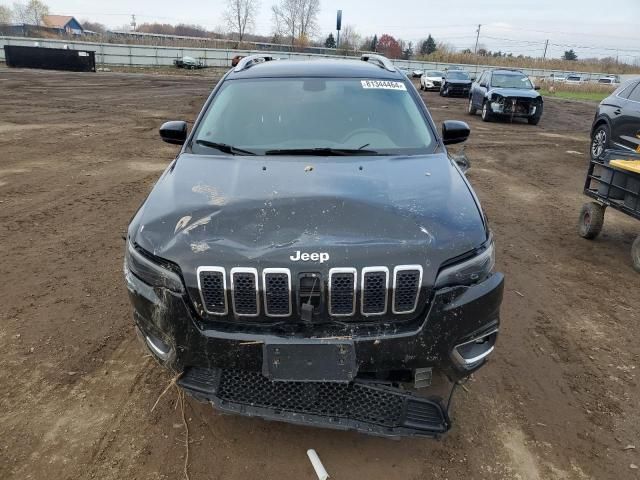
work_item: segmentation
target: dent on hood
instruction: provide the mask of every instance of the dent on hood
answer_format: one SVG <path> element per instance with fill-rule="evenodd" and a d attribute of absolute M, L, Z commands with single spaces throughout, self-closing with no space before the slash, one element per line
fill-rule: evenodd
<path fill-rule="evenodd" d="M 272 252 L 297 245 L 339 248 L 346 257 L 396 255 L 427 258 L 429 252 L 441 251 L 435 258 L 458 255 L 478 246 L 484 239 L 484 226 L 477 207 L 466 184 L 445 156 L 432 155 L 425 157 L 359 159 L 357 164 L 315 161 L 313 172 L 291 167 L 294 162 L 273 159 L 266 171 L 254 160 L 188 156 L 189 164 L 181 158 L 172 172 L 161 179 L 145 203 L 137 232 L 137 243 L 156 255 L 183 265 L 188 254 L 196 257 L 206 255 L 231 261 L 264 257 L 267 262 Z"/>

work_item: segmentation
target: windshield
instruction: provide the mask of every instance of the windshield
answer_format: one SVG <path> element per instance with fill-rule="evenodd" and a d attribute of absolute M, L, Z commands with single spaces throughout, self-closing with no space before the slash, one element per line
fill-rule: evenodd
<path fill-rule="evenodd" d="M 457 80 L 468 80 L 470 79 L 469 75 L 465 72 L 461 71 L 451 71 L 447 73 L 447 78 Z"/>
<path fill-rule="evenodd" d="M 285 150 L 297 150 L 296 155 L 306 154 L 299 150 L 316 149 L 335 149 L 387 154 L 411 154 L 430 153 L 436 144 L 430 128 L 416 102 L 407 90 L 404 82 L 354 79 L 294 78 L 254 79 L 226 81 L 214 98 L 195 133 L 192 152 L 204 154 L 233 153 L 278 154 Z M 222 144 L 222 149 L 211 144 Z"/>
<path fill-rule="evenodd" d="M 427 74 L 428 77 L 443 77 L 445 76 L 443 72 L 439 71 L 428 71 Z"/>
<path fill-rule="evenodd" d="M 517 74 L 509 73 L 509 74 L 493 73 L 490 86 L 500 88 L 530 89 L 534 88 L 531 83 L 527 76 L 521 74 Z"/>

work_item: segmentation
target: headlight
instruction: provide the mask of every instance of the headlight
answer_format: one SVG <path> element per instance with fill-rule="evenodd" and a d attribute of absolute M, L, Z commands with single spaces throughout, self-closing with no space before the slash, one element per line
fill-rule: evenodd
<path fill-rule="evenodd" d="M 130 241 L 127 241 L 127 247 L 125 257 L 125 270 L 128 270 L 139 279 L 150 286 L 165 288 L 177 293 L 184 293 L 184 288 L 180 276 L 173 272 L 153 262 L 137 251 Z"/>
<path fill-rule="evenodd" d="M 495 264 L 495 251 L 493 241 L 488 244 L 486 249 L 474 257 L 451 266 L 447 267 L 440 272 L 436 280 L 435 287 L 439 288 L 447 286 L 460 285 L 470 285 L 484 280 L 491 272 Z"/>

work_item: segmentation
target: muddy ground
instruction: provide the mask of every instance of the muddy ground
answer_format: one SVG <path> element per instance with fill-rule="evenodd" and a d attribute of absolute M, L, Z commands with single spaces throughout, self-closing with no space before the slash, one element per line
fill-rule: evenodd
<path fill-rule="evenodd" d="M 305 451 L 314 447 L 334 479 L 639 479 L 640 451 L 640 390 L 638 386 L 640 323 L 639 276 L 630 267 L 629 250 L 640 225 L 614 211 L 608 212 L 603 235 L 593 242 L 577 236 L 576 217 L 586 198 L 580 195 L 587 165 L 588 134 L 595 104 L 548 100 L 541 125 L 486 123 L 466 115 L 464 99 L 445 99 L 432 92 L 423 95 L 436 120 L 465 119 L 473 129 L 467 152 L 473 163 L 469 176 L 490 218 L 498 246 L 498 266 L 507 276 L 501 337 L 494 357 L 453 400 L 454 429 L 441 441 L 407 439 L 394 441 L 341 432 L 306 428 L 220 414 L 188 398 L 184 410 L 189 433 L 188 468 L 191 479 L 314 479 Z M 0 406 L 0 479 L 171 479 L 183 477 L 185 429 L 175 390 L 170 389 L 152 413 L 151 409 L 171 377 L 153 362 L 136 340 L 122 275 L 123 234 L 129 219 L 178 148 L 161 143 L 156 130 L 165 119 L 193 119 L 216 80 L 206 76 L 172 76 L 114 73 L 81 74 L 1 69 L 0 74 Z"/>

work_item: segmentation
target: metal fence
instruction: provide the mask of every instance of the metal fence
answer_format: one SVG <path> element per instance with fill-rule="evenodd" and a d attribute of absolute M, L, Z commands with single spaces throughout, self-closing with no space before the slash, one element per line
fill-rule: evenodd
<path fill-rule="evenodd" d="M 2 46 L 6 45 L 37 46 L 62 49 L 64 45 L 73 50 L 90 50 L 95 51 L 96 64 L 104 66 L 112 65 L 149 67 L 154 66 L 172 66 L 175 59 L 188 56 L 198 59 L 207 67 L 230 67 L 232 58 L 237 55 L 243 55 L 272 53 L 275 57 L 296 60 L 304 60 L 318 58 L 354 58 L 336 55 L 286 52 L 279 51 L 269 52 L 254 50 L 198 48 L 187 48 L 163 46 L 149 46 L 69 41 L 54 39 L 28 38 L 22 37 L 0 36 L 0 61 L 5 61 Z M 471 65 L 405 60 L 392 60 L 396 66 L 408 70 L 442 70 L 455 66 L 460 66 L 473 74 L 491 68 L 501 68 L 484 65 Z M 524 73 L 533 77 L 545 77 L 552 73 L 561 74 L 576 73 L 580 75 L 586 80 L 596 80 L 607 73 L 574 72 L 529 68 L 520 68 Z"/>

